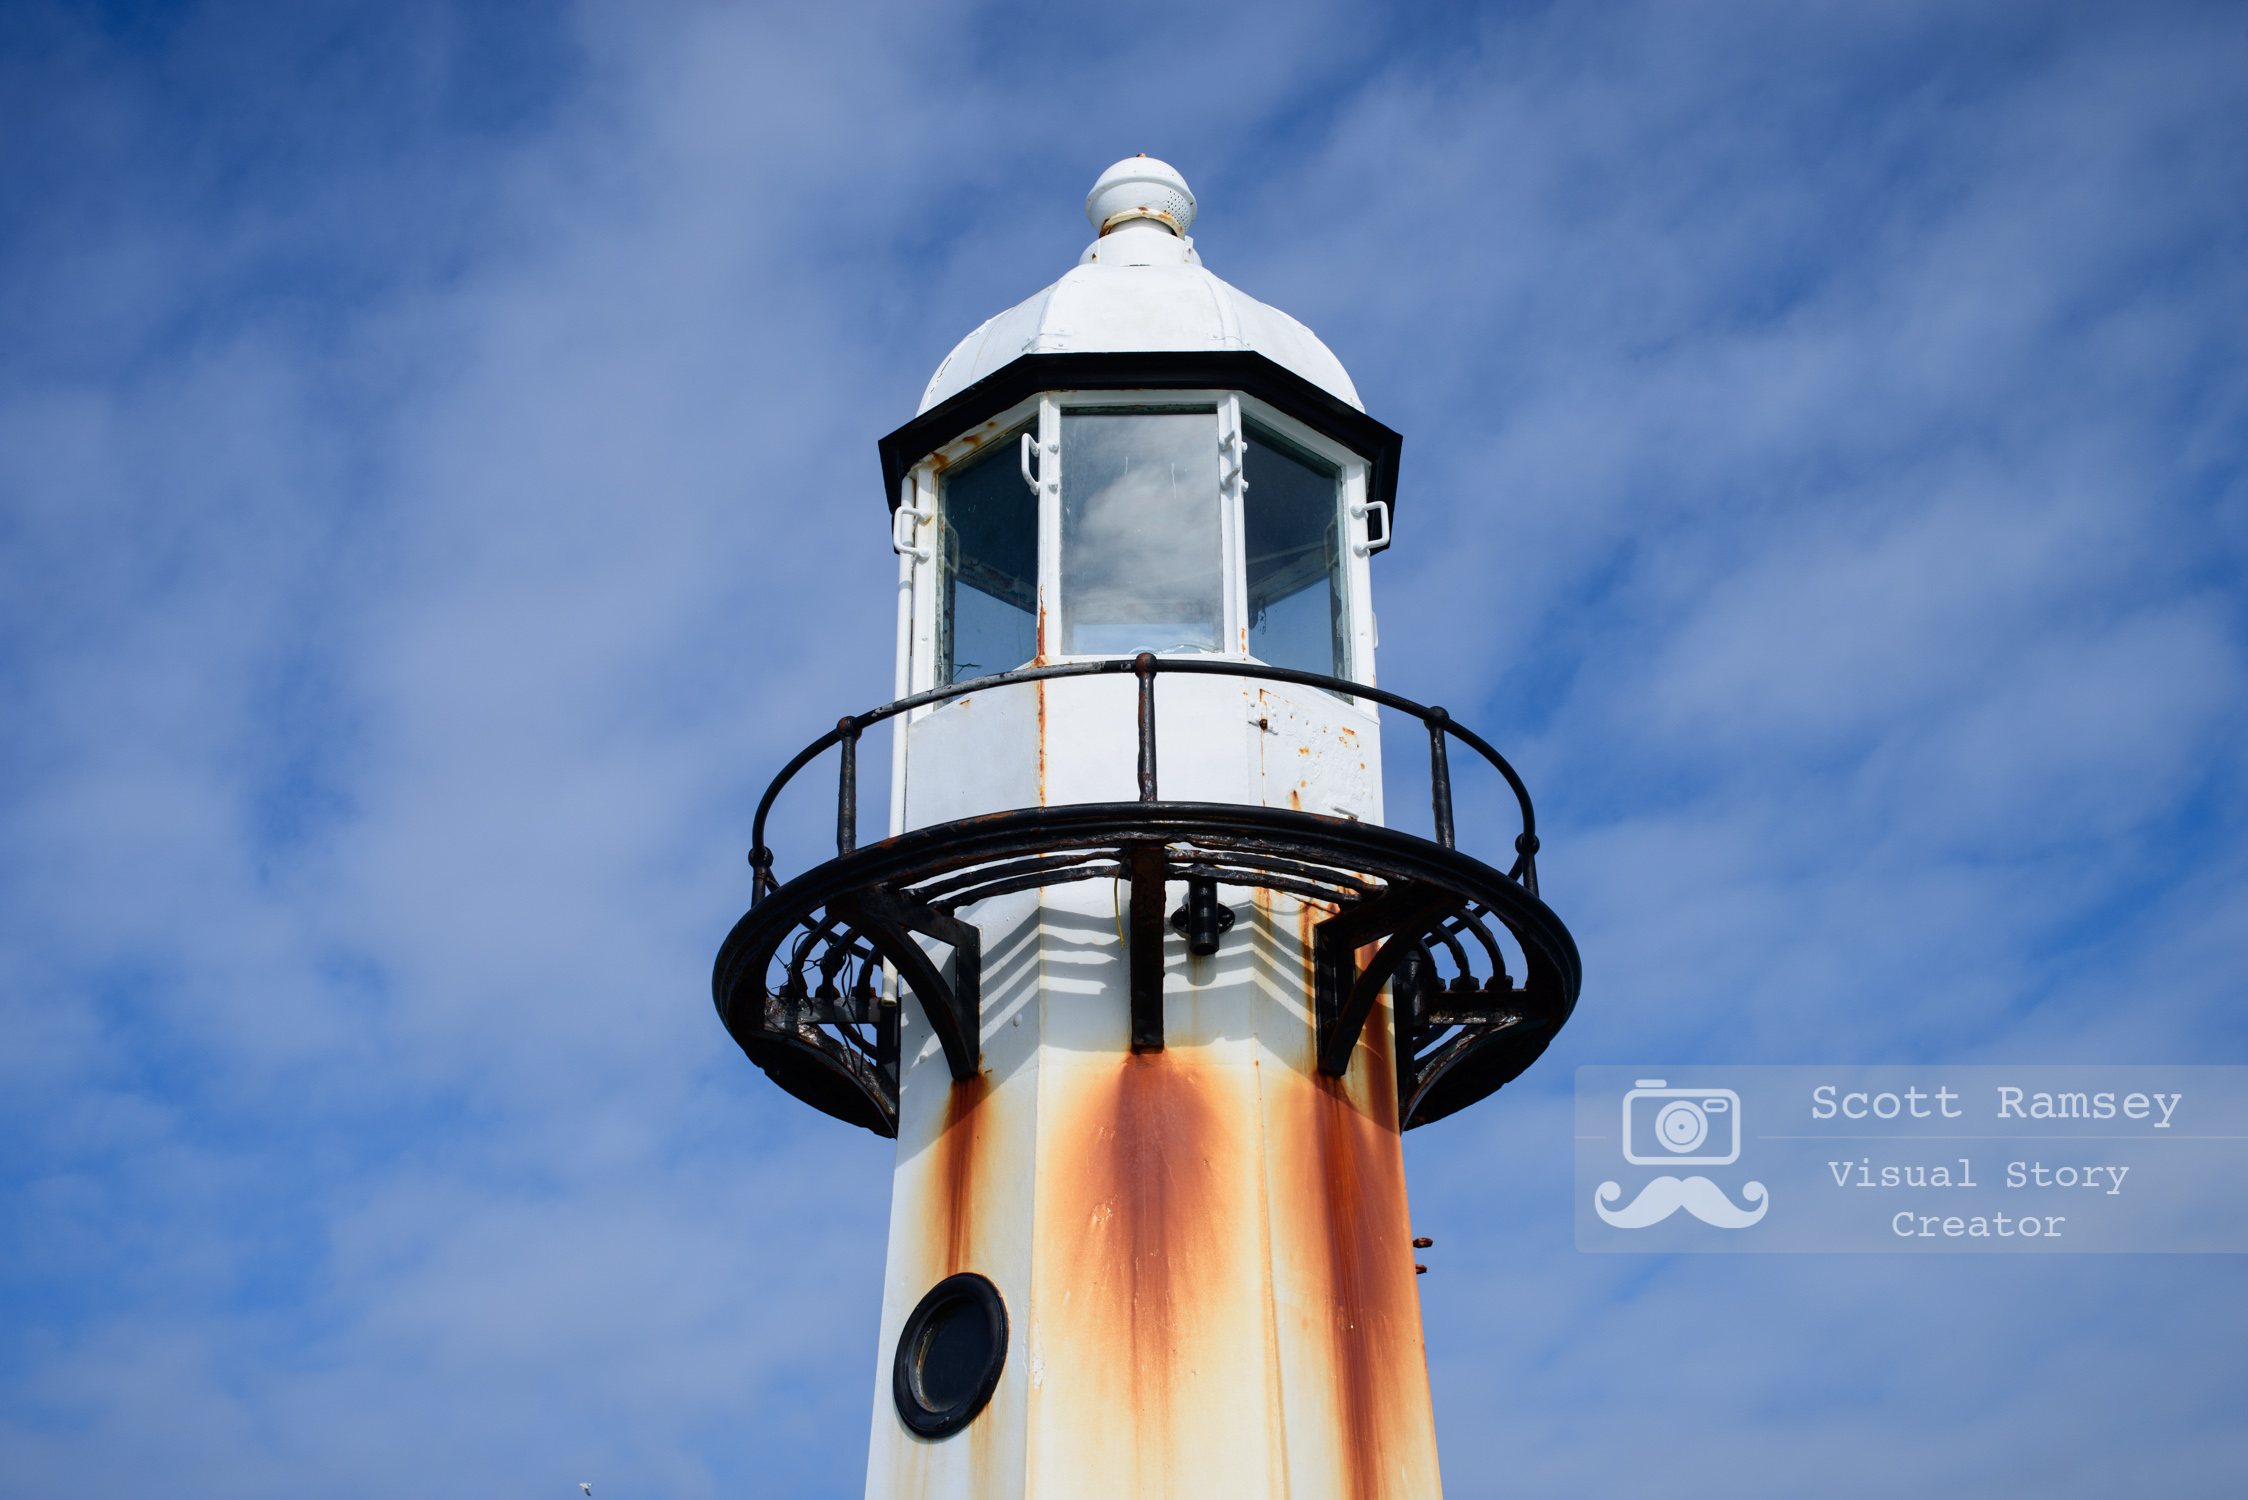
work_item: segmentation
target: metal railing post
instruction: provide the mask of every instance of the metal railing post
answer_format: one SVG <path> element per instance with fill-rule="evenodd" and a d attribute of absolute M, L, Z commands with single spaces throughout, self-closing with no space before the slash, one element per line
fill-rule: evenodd
<path fill-rule="evenodd" d="M 1446 740 L 1448 713 L 1438 705 L 1429 709 L 1425 719 L 1430 738 L 1432 811 L 1436 841 L 1446 849 L 1455 848 L 1455 832 Z"/>
<path fill-rule="evenodd" d="M 1138 718 L 1138 784 L 1140 801 L 1152 803 L 1158 800 L 1154 682 L 1157 666 L 1155 656 L 1142 651 L 1134 660 L 1133 669 L 1139 681 Z"/>
<path fill-rule="evenodd" d="M 857 823 L 857 749 L 861 726 L 856 717 L 847 715 L 839 721 L 838 728 L 841 734 L 837 832 L 836 839 L 839 856 L 849 855 L 855 851 Z"/>

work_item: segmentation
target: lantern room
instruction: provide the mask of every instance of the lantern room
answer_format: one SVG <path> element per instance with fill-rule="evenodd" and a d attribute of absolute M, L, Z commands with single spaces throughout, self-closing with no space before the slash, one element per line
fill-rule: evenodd
<path fill-rule="evenodd" d="M 1378 634 L 1367 560 L 1389 545 L 1400 436 L 1364 413 L 1344 368 L 1307 327 L 1231 287 L 1204 268 L 1190 235 L 1197 205 L 1183 178 L 1144 156 L 1116 164 L 1094 185 L 1085 210 L 1098 235 L 1059 281 L 971 332 L 936 370 L 915 419 L 881 441 L 900 568 L 896 691 L 901 698 L 1031 666 L 1132 657 L 1231 659 L 1371 685 Z M 1037 731 L 1043 779 L 975 733 L 977 768 L 958 765 L 943 718 L 990 720 L 995 708 L 950 703 L 915 712 L 893 765 L 893 832 L 1000 807 L 1091 799 L 1124 789 L 1093 747 Z M 1379 817 L 1378 729 L 1370 706 L 1353 695 L 1303 694 L 1267 681 L 1265 722 L 1337 774 L 1297 779 L 1292 805 L 1363 818 Z M 1186 774 L 1198 797 L 1264 802 L 1269 778 L 1198 754 Z"/>

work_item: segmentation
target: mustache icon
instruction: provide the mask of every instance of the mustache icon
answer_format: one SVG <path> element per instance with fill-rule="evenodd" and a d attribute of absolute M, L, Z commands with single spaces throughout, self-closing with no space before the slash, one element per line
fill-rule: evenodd
<path fill-rule="evenodd" d="M 1753 1211 L 1736 1207 L 1713 1181 L 1700 1175 L 1682 1179 L 1665 1174 L 1650 1181 L 1630 1204 L 1612 1212 L 1607 1205 L 1621 1198 L 1622 1188 L 1612 1180 L 1598 1185 L 1595 1207 L 1601 1218 L 1611 1226 L 1633 1230 L 1662 1222 L 1682 1207 L 1696 1218 L 1717 1228 L 1738 1229 L 1758 1223 L 1770 1207 L 1765 1185 L 1754 1180 L 1743 1185 L 1744 1198 L 1757 1205 Z"/>

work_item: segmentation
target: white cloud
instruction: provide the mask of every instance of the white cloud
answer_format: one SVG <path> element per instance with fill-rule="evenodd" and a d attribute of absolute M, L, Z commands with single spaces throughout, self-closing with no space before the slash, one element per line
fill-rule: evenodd
<path fill-rule="evenodd" d="M 2237 1055 L 2241 509 L 2238 39 L 2197 11 L 2017 18 L 1943 9 L 1499 12 L 1420 24 L 1341 6 L 1068 19 L 1026 10 L 594 6 L 524 57 L 526 105 L 471 127 L 465 99 L 504 81 L 465 12 L 332 13 L 272 33 L 220 16 L 107 40 L 67 20 L 14 115 L 51 126 L 58 190 L 9 242 L 0 377 L 0 766 L 0 1081 L 6 1082 L 3 1465 L 29 1493 L 540 1493 L 611 1472 L 654 1494 L 855 1492 L 871 1381 L 886 1148 L 799 1109 L 734 1053 L 703 1000 L 711 951 L 745 898 L 749 810 L 787 753 L 888 686 L 888 569 L 873 451 L 957 335 L 1074 261 L 1083 186 L 1114 156 L 1148 149 L 1196 183 L 1211 268 L 1318 327 L 1407 444 L 1399 545 L 1379 567 L 1386 681 L 1482 724 L 1529 772 L 1546 814 L 1545 885 L 1587 952 L 1585 1008 L 1547 1062 L 1490 1106 L 1414 1138 L 1417 1211 L 1456 1223 L 1425 1290 L 1453 1487 L 1799 1494 L 1802 1482 L 2099 1490 L 2139 1475 L 2205 1492 L 2241 1455 L 2194 1393 L 2237 1385 L 2239 1340 L 2213 1260 L 2144 1286 L 2103 1260 L 2007 1279 L 1976 1267 L 1588 1262 L 1569 1248 L 1558 1140 L 1569 1066 L 1626 1057 Z M 1959 1334 L 1942 1356 L 1902 1332 L 1901 1306 Z M 1691 1349 L 1709 1380 L 1679 1395 L 1667 1372 Z M 811 858 L 820 807 L 784 830 Z M 1831 1452 L 1882 1455 L 1835 1481 Z"/>

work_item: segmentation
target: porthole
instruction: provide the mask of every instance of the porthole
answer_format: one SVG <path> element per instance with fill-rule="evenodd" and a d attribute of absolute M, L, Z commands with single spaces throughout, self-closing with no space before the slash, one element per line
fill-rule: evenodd
<path fill-rule="evenodd" d="M 985 1407 L 995 1390 L 1007 1355 L 1008 1323 L 1003 1301 L 993 1283 L 979 1274 L 963 1272 L 944 1278 L 919 1301 L 900 1334 L 893 1369 L 893 1395 L 899 1414 L 908 1427 L 923 1437 L 944 1437 L 967 1425 Z"/>

